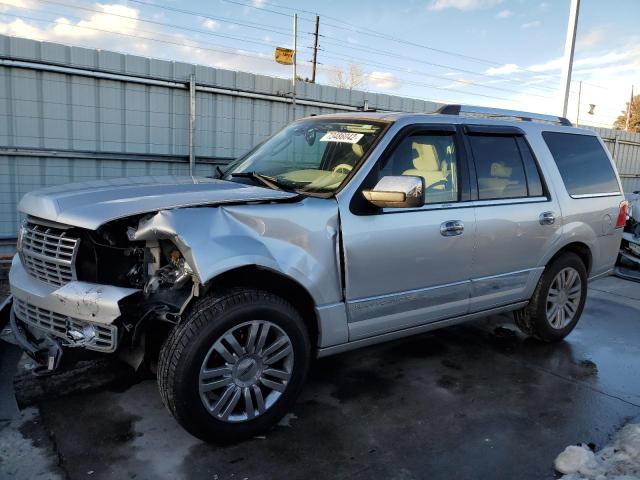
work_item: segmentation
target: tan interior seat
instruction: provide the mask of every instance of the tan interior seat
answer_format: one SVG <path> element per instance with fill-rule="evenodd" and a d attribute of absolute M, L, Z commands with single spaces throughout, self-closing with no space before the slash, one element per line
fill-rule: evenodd
<path fill-rule="evenodd" d="M 484 191 L 484 196 L 499 198 L 504 196 L 508 192 L 510 187 L 517 186 L 519 182 L 511 180 L 512 172 L 512 168 L 497 162 L 491 164 L 490 177 L 479 177 L 478 181 L 480 189 Z"/>
<path fill-rule="evenodd" d="M 414 168 L 404 171 L 402 175 L 407 175 L 420 176 L 424 178 L 426 188 L 440 181 L 446 180 L 446 173 L 441 167 L 437 152 L 434 146 L 430 144 L 425 144 L 417 142 L 413 142 L 412 147 L 414 154 L 413 164 Z M 437 189 L 445 189 L 445 184 L 434 187 Z"/>
<path fill-rule="evenodd" d="M 357 158 L 361 158 L 363 156 L 364 152 L 362 145 L 355 143 L 351 147 L 354 154 L 355 154 Z"/>

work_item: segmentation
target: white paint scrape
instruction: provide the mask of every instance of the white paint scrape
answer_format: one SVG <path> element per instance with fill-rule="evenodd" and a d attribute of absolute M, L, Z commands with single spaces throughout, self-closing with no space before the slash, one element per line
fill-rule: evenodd
<path fill-rule="evenodd" d="M 569 446 L 556 458 L 554 465 L 556 470 L 564 475 L 562 480 L 636 480 L 640 478 L 640 424 L 628 424 L 616 436 L 612 444 L 595 453 L 585 445 Z"/>

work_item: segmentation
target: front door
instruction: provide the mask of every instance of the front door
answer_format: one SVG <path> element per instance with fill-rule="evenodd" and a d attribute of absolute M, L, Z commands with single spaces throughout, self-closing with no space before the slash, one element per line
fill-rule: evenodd
<path fill-rule="evenodd" d="M 460 138 L 453 128 L 425 127 L 406 129 L 400 132 L 383 155 L 367 179 L 373 184 L 386 175 L 411 175 L 424 177 L 426 203 L 423 207 L 414 209 L 392 208 L 378 209 L 362 202 L 360 197 L 340 202 L 340 209 L 345 265 L 345 293 L 349 318 L 350 341 L 466 314 L 468 309 L 475 234 L 475 222 L 473 204 L 468 199 L 468 177 L 465 164 L 460 158 Z M 361 196 L 361 189 L 353 194 Z"/>

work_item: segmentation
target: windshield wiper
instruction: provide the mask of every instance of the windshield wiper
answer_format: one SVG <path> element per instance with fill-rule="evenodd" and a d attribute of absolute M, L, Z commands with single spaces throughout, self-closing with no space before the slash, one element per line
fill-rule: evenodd
<path fill-rule="evenodd" d="M 224 177 L 225 173 L 221 168 L 219 165 L 215 165 L 216 172 L 218 176 L 214 178 L 221 179 Z"/>
<path fill-rule="evenodd" d="M 277 190 L 285 191 L 286 189 L 278 180 L 272 177 L 266 176 L 256 172 L 252 171 L 250 172 L 242 172 L 230 173 L 231 177 L 248 178 L 256 180 L 264 185 L 272 189 Z"/>

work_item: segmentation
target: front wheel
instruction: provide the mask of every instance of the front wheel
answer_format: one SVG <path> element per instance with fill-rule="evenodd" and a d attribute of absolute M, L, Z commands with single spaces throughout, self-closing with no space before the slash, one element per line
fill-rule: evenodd
<path fill-rule="evenodd" d="M 169 336 L 161 352 L 158 369 L 158 383 L 163 402 L 181 425 L 192 434 L 200 439 L 222 443 L 234 442 L 261 434 L 278 422 L 292 407 L 301 388 L 308 369 L 311 350 L 307 332 L 300 314 L 285 300 L 268 292 L 252 289 L 233 289 L 197 300 L 185 319 Z"/>
<path fill-rule="evenodd" d="M 520 330 L 529 335 L 546 342 L 552 342 L 562 340 L 572 331 L 581 316 L 587 296 L 587 272 L 584 263 L 576 254 L 567 252 L 557 258 L 547 266 L 540 279 L 529 304 L 524 308 L 514 313 L 516 323 Z"/>

